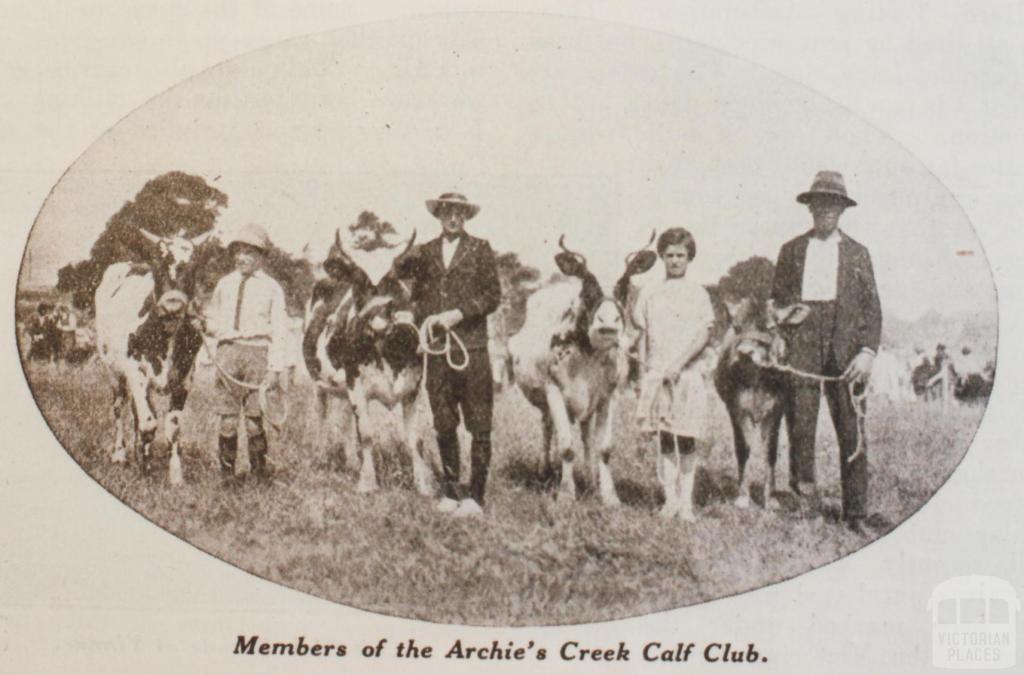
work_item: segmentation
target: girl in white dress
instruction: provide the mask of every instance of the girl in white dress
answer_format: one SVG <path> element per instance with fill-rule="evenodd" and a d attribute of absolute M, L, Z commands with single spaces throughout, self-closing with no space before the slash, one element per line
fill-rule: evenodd
<path fill-rule="evenodd" d="M 702 285 L 684 278 L 688 267 L 696 253 L 696 243 L 691 234 L 683 228 L 672 228 L 662 233 L 657 242 L 657 249 L 665 268 L 665 278 L 647 285 L 641 291 L 634 308 L 633 320 L 642 331 L 640 354 L 644 372 L 638 404 L 637 417 L 641 432 L 649 437 L 657 433 L 660 448 L 659 475 L 665 491 L 665 503 L 660 513 L 667 518 L 678 516 L 687 521 L 694 520 L 692 491 L 697 465 L 695 441 L 704 437 L 708 411 L 708 394 L 707 377 L 714 365 L 712 350 L 708 346 L 714 315 L 709 295 Z"/>

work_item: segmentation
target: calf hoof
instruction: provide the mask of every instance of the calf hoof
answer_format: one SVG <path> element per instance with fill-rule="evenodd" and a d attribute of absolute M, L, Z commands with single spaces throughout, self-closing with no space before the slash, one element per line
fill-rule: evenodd
<path fill-rule="evenodd" d="M 356 492 L 359 494 L 368 494 L 372 493 L 376 491 L 377 487 L 376 483 L 368 480 L 360 480 L 356 488 Z"/>
<path fill-rule="evenodd" d="M 659 517 L 663 519 L 668 520 L 673 519 L 677 515 L 678 511 L 678 505 L 675 504 L 665 503 L 658 513 Z"/>
<path fill-rule="evenodd" d="M 765 504 L 765 508 L 769 510 L 776 511 L 782 510 L 782 506 L 780 502 L 775 497 L 771 497 L 766 500 Z"/>
<path fill-rule="evenodd" d="M 681 521 L 686 522 L 696 522 L 697 518 L 695 513 L 692 508 L 688 509 L 684 508 L 678 512 L 678 516 Z"/>
<path fill-rule="evenodd" d="M 118 448 L 113 451 L 111 458 L 112 463 L 117 464 L 124 464 L 127 460 L 127 453 L 125 448 Z"/>
<path fill-rule="evenodd" d="M 603 505 L 607 507 L 616 507 L 621 505 L 621 501 L 613 489 L 606 492 L 602 490 L 601 497 Z"/>
<path fill-rule="evenodd" d="M 169 465 L 169 470 L 168 479 L 171 486 L 179 486 L 183 484 L 183 473 L 180 459 L 177 455 L 173 455 L 170 460 Z"/>
<path fill-rule="evenodd" d="M 749 508 L 751 504 L 749 496 L 744 494 L 740 494 L 742 495 L 737 496 L 733 503 L 736 506 L 740 508 L 745 509 Z"/>
<path fill-rule="evenodd" d="M 576 494 L 575 489 L 568 488 L 563 484 L 557 492 L 556 495 L 556 503 L 566 505 L 575 503 L 576 499 Z"/>

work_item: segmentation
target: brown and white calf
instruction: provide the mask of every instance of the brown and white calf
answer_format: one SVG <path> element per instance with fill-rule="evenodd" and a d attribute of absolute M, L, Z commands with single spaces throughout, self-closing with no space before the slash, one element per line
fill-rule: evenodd
<path fill-rule="evenodd" d="M 126 462 L 128 438 L 134 437 L 134 444 L 144 470 L 148 470 L 153 443 L 161 440 L 170 446 L 168 477 L 171 484 L 180 484 L 183 478 L 179 448 L 179 441 L 183 410 L 189 391 L 193 366 L 202 341 L 202 335 L 189 312 L 192 253 L 209 237 L 209 232 L 190 239 L 183 234 L 161 237 L 140 229 L 140 234 L 158 249 L 150 264 L 123 262 L 109 265 L 95 293 L 95 318 L 96 344 L 99 357 L 109 368 L 114 378 L 114 398 L 113 407 L 115 434 L 112 462 Z M 156 436 L 160 424 L 151 399 L 156 393 L 169 396 L 169 410 L 165 417 L 163 438 Z M 133 424 L 125 413 L 125 404 L 131 401 Z"/>
<path fill-rule="evenodd" d="M 376 400 L 389 410 L 399 410 L 403 418 L 403 441 L 411 456 L 416 489 L 423 494 L 432 494 L 431 472 L 424 458 L 418 416 L 423 368 L 418 333 L 412 323 L 411 293 L 406 281 L 399 278 L 399 264 L 412 247 L 415 234 L 384 276 L 376 282 L 344 251 L 339 232 L 323 266 L 329 277 L 316 283 L 308 308 L 302 347 L 304 362 L 317 387 L 321 443 L 330 442 L 329 424 L 341 432 L 343 444 L 354 442 L 357 446 L 360 465 L 357 491 L 363 493 L 374 491 L 377 485 L 369 411 L 370 402 Z"/>
<path fill-rule="evenodd" d="M 619 504 L 609 466 L 612 444 L 615 391 L 625 383 L 628 371 L 627 349 L 633 338 L 626 305 L 631 276 L 650 270 L 656 260 L 656 254 L 645 247 L 627 257 L 625 270 L 615 285 L 612 296 L 606 295 L 583 256 L 566 248 L 563 237 L 558 241 L 562 251 L 555 256 L 557 267 L 569 278 L 536 291 L 528 301 L 525 325 L 509 342 L 515 381 L 527 399 L 541 411 L 542 420 L 545 467 L 550 473 L 552 442 L 561 459 L 560 498 L 575 500 L 573 469 L 575 456 L 572 440 L 573 423 L 579 423 L 584 446 L 584 459 L 588 468 L 592 463 L 592 448 L 596 446 L 598 490 L 603 503 L 609 505 Z"/>
<path fill-rule="evenodd" d="M 734 503 L 745 508 L 751 503 L 751 487 L 759 474 L 752 469 L 751 462 L 762 464 L 760 478 L 762 482 L 765 508 L 778 508 L 778 501 L 773 497 L 780 425 L 783 415 L 788 375 L 776 367 L 786 360 L 786 343 L 781 331 L 781 326 L 798 324 L 805 319 L 809 310 L 806 305 L 798 304 L 783 308 L 774 308 L 771 303 L 746 298 L 735 302 L 725 301 L 729 324 L 717 348 L 720 356 L 715 373 L 715 387 L 726 407 L 730 418 L 738 467 L 739 493 Z"/>

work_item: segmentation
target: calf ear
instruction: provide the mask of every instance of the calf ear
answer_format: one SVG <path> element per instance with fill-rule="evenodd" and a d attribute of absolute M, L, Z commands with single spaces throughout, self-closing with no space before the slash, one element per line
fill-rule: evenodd
<path fill-rule="evenodd" d="M 642 274 L 650 270 L 654 265 L 657 260 L 657 254 L 651 250 L 642 250 L 631 256 L 626 266 L 625 275 L 630 276 Z"/>
<path fill-rule="evenodd" d="M 587 270 L 586 265 L 577 254 L 567 253 L 559 253 L 555 255 L 555 262 L 561 272 L 567 276 L 576 277 L 583 277 Z"/>
<path fill-rule="evenodd" d="M 722 297 L 722 303 L 725 308 L 727 316 L 730 322 L 735 325 L 742 321 L 746 302 L 742 299 L 738 300 Z"/>
<path fill-rule="evenodd" d="M 775 320 L 778 325 L 797 325 L 801 323 L 806 319 L 810 312 L 810 307 L 802 303 L 795 304 L 779 308 L 772 308 L 773 315 Z"/>

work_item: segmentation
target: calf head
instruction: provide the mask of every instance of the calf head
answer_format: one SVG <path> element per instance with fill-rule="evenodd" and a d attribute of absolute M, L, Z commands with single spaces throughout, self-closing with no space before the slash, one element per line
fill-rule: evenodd
<path fill-rule="evenodd" d="M 191 260 L 196 248 L 205 242 L 213 234 L 211 230 L 191 238 L 186 237 L 183 229 L 176 234 L 165 236 L 159 236 L 140 227 L 139 233 L 152 244 L 156 246 L 161 266 L 166 270 L 167 276 L 173 287 L 179 287 Z"/>
<path fill-rule="evenodd" d="M 410 255 L 416 236 L 415 230 L 403 250 L 392 262 L 390 269 L 378 283 L 373 283 L 369 276 L 351 257 L 344 249 L 339 230 L 336 234 L 334 242 L 324 263 L 324 270 L 334 280 L 349 284 L 353 300 L 351 314 L 349 318 L 350 327 L 380 335 L 389 332 L 398 319 L 411 319 L 411 290 L 402 272 L 405 268 L 402 263 Z"/>
<path fill-rule="evenodd" d="M 721 360 L 727 366 L 743 362 L 760 368 L 785 363 L 787 356 L 787 345 L 783 328 L 800 324 L 809 314 L 809 306 L 800 303 L 783 307 L 776 307 L 772 301 L 762 302 L 748 297 L 737 301 L 724 300 L 729 324 L 722 341 Z"/>
<path fill-rule="evenodd" d="M 578 344 L 583 352 L 601 351 L 624 345 L 632 328 L 626 309 L 631 277 L 649 270 L 657 259 L 656 253 L 647 249 L 653 241 L 653 237 L 644 248 L 629 254 L 626 258 L 625 270 L 615 285 L 613 295 L 606 295 L 596 277 L 588 268 L 586 258 L 581 254 L 568 248 L 564 242 L 564 234 L 559 240 L 560 253 L 556 254 L 555 261 L 560 271 L 567 276 L 579 278 L 582 284 L 580 293 L 567 313 L 567 319 L 571 322 L 570 339 Z"/>

